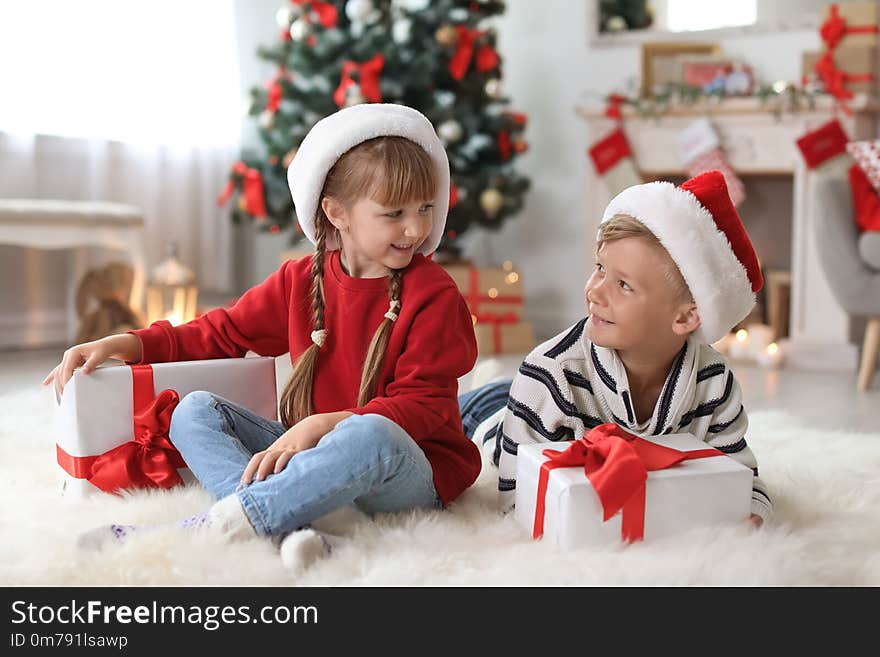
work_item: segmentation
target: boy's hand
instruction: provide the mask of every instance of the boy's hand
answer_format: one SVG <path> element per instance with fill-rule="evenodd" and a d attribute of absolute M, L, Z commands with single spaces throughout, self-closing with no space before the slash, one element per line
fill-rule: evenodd
<path fill-rule="evenodd" d="M 751 514 L 750 519 L 751 524 L 756 528 L 760 528 L 763 523 L 763 518 L 756 514 Z"/>
<path fill-rule="evenodd" d="M 323 437 L 333 429 L 337 423 L 352 414 L 345 412 L 312 415 L 302 420 L 290 428 L 265 450 L 254 454 L 244 471 L 240 480 L 242 484 L 248 484 L 254 481 L 261 481 L 271 474 L 277 474 L 285 468 L 290 459 L 298 453 L 315 447 Z"/>
<path fill-rule="evenodd" d="M 136 335 L 126 333 L 103 338 L 71 347 L 65 351 L 61 362 L 47 376 L 41 384 L 54 383 L 55 392 L 60 398 L 64 387 L 73 375 L 74 370 L 82 365 L 81 371 L 85 374 L 89 374 L 102 363 L 110 357 L 124 361 L 139 361 L 141 357 L 141 345 L 140 340 Z"/>

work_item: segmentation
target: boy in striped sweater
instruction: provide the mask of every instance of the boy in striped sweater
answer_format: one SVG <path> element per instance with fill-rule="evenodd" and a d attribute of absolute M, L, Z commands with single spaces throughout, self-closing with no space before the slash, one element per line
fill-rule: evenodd
<path fill-rule="evenodd" d="M 751 521 L 758 527 L 771 513 L 771 501 L 758 473 L 756 460 L 745 439 L 748 422 L 738 384 L 724 357 L 710 347 L 748 314 L 763 283 L 759 263 L 720 172 L 710 170 L 677 187 L 665 181 L 627 187 L 610 202 L 601 221 L 597 241 L 597 264 L 584 289 L 588 316 L 530 352 L 513 381 L 490 384 L 459 398 L 466 431 L 492 451 L 492 459 L 499 469 L 499 492 L 502 509 L 509 510 L 514 504 L 517 449 L 519 444 L 576 439 L 600 424 L 612 421 L 631 433 L 644 436 L 688 432 L 754 470 Z"/>

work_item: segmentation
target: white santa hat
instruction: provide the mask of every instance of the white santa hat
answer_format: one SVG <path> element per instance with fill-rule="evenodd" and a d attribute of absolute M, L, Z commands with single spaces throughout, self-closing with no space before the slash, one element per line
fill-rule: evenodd
<path fill-rule="evenodd" d="M 668 182 L 653 182 L 629 187 L 612 199 L 604 212 L 602 224 L 618 214 L 629 215 L 642 223 L 657 237 L 678 267 L 693 296 L 702 325 L 694 334 L 696 338 L 708 343 L 716 342 L 748 315 L 756 302 L 755 294 L 764 284 L 759 261 L 738 213 L 729 196 L 725 180 L 721 171 L 713 170 L 696 176 L 678 187 Z"/>
<path fill-rule="evenodd" d="M 317 122 L 303 140 L 288 168 L 288 182 L 294 202 L 297 218 L 305 236 L 315 244 L 315 218 L 327 174 L 341 156 L 356 145 L 379 136 L 397 136 L 407 138 L 420 146 L 428 153 L 436 169 L 438 184 L 436 196 L 433 202 L 433 229 L 418 249 L 419 253 L 427 255 L 437 250 L 445 228 L 450 192 L 450 173 L 446 152 L 430 121 L 416 110 L 401 104 L 357 104 L 340 110 Z M 341 248 L 334 232 L 329 232 L 326 241 L 326 249 L 331 250 Z"/>

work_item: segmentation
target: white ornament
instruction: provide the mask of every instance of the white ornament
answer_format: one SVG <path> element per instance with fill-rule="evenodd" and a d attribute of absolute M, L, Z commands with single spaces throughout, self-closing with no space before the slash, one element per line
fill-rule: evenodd
<path fill-rule="evenodd" d="M 273 126 L 274 122 L 274 113 L 268 110 L 265 110 L 261 112 L 258 120 L 260 127 L 267 130 Z"/>
<path fill-rule="evenodd" d="M 623 31 L 627 29 L 627 24 L 624 18 L 620 16 L 611 16 L 606 22 L 606 30 L 610 32 L 618 32 Z"/>
<path fill-rule="evenodd" d="M 411 33 L 412 21 L 407 18 L 394 21 L 392 28 L 392 36 L 394 41 L 399 44 L 403 44 L 409 41 Z"/>
<path fill-rule="evenodd" d="M 291 7 L 281 7 L 276 13 L 276 20 L 279 26 L 285 28 L 289 28 L 290 24 L 294 17 L 294 14 Z"/>
<path fill-rule="evenodd" d="M 485 85 L 485 91 L 487 95 L 491 98 L 496 98 L 500 97 L 501 93 L 501 84 L 500 80 L 496 78 L 492 78 L 487 81 Z"/>
<path fill-rule="evenodd" d="M 438 136 L 447 144 L 458 141 L 462 137 L 463 131 L 461 126 L 457 121 L 450 119 L 440 124 L 437 129 Z"/>
<path fill-rule="evenodd" d="M 381 12 L 375 9 L 372 0 L 348 0 L 345 6 L 345 11 L 346 15 L 352 23 L 362 23 L 371 24 L 377 21 L 381 16 Z"/>
<path fill-rule="evenodd" d="M 497 215 L 503 204 L 503 196 L 501 192 L 494 188 L 488 188 L 481 193 L 479 199 L 480 206 L 490 218 L 494 218 Z"/>
<path fill-rule="evenodd" d="M 309 33 L 309 27 L 305 20 L 300 19 L 296 19 L 290 26 L 289 32 L 292 40 L 297 41 L 302 41 Z"/>
<path fill-rule="evenodd" d="M 428 8 L 430 4 L 430 0 L 392 0 L 392 7 L 408 11 L 409 12 L 418 12 Z"/>
<path fill-rule="evenodd" d="M 354 105 L 362 104 L 366 102 L 366 98 L 362 94 L 359 86 L 355 84 L 348 87 L 346 91 L 345 106 L 348 107 Z"/>
<path fill-rule="evenodd" d="M 451 107 L 454 103 L 456 98 L 454 93 L 449 91 L 444 90 L 434 91 L 434 99 L 436 104 L 440 107 Z"/>

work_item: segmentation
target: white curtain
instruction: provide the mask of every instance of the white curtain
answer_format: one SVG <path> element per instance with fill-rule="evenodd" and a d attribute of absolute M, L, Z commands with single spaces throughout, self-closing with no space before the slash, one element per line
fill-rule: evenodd
<path fill-rule="evenodd" d="M 225 292 L 234 288 L 229 210 L 217 208 L 216 199 L 239 152 L 242 115 L 232 0 L 152 0 L 148 3 L 125 0 L 47 0 L 20 2 L 0 0 L 0 197 L 113 201 L 136 205 L 144 211 L 148 265 L 159 263 L 170 240 L 178 244 L 180 258 L 196 272 L 201 289 Z"/>

